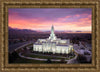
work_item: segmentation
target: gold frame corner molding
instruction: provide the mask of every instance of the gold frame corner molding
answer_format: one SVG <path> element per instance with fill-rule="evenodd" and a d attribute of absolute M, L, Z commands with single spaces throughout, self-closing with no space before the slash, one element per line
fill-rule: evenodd
<path fill-rule="evenodd" d="M 42 72 L 40 71 L 47 72 L 51 72 L 49 71 L 56 72 L 62 71 L 65 72 L 100 72 L 100 53 L 99 55 L 100 49 L 100 13 L 99 15 L 100 11 L 100 0 L 0 0 L 0 72 L 23 72 L 21 71 L 28 72 Z M 9 64 L 8 61 L 8 9 L 11 8 L 92 8 L 92 63 L 90 64 Z"/>

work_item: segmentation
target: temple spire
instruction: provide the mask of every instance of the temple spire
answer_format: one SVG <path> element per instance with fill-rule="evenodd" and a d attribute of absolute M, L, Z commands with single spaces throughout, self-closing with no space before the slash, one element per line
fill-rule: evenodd
<path fill-rule="evenodd" d="M 56 38 L 54 31 L 54 26 L 52 25 L 51 29 L 51 33 L 49 39 L 53 40 L 57 39 Z"/>
<path fill-rule="evenodd" d="M 54 26 L 52 24 L 51 30 L 51 34 L 54 34 Z"/>

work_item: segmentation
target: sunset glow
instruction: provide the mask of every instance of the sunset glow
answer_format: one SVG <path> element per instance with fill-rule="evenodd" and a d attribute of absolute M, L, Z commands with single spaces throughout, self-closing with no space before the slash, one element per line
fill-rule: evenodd
<path fill-rule="evenodd" d="M 12 28 L 25 29 L 37 30 L 42 31 L 46 31 L 50 30 L 52 24 L 53 25 L 54 25 L 56 31 L 89 31 L 91 32 L 92 19 L 91 21 L 92 14 L 92 9 L 88 8 L 42 8 L 44 9 L 40 8 L 42 9 L 38 8 L 10 8 L 8 12 L 9 12 L 8 15 L 9 19 L 8 17 L 8 26 Z"/>

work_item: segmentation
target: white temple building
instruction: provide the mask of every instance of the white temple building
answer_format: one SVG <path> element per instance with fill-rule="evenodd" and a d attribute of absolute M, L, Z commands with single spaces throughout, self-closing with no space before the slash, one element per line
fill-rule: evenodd
<path fill-rule="evenodd" d="M 37 42 L 36 41 L 33 45 L 33 51 L 44 52 L 42 53 L 47 52 L 52 52 L 54 55 L 56 53 L 67 54 L 73 51 L 73 45 L 71 44 L 69 39 L 63 39 L 57 38 L 54 32 L 54 28 L 52 24 L 51 31 L 51 33 L 49 37 L 50 38 L 44 39 L 38 39 Z"/>

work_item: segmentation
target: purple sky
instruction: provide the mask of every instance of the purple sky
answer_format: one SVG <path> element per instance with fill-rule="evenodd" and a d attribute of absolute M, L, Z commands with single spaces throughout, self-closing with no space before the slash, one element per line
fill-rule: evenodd
<path fill-rule="evenodd" d="M 92 25 L 91 21 L 92 9 L 90 8 L 10 8 L 9 11 L 9 21 L 8 19 L 9 23 L 9 27 L 23 29 L 41 30 L 50 30 L 51 25 L 53 24 L 56 30 L 60 30 L 69 31 L 67 30 L 74 31 L 91 31 L 91 23 Z"/>

